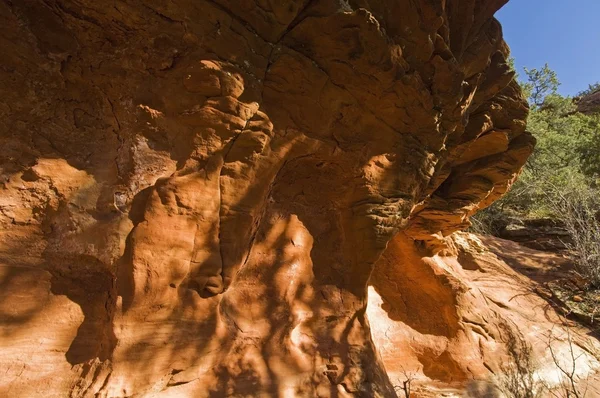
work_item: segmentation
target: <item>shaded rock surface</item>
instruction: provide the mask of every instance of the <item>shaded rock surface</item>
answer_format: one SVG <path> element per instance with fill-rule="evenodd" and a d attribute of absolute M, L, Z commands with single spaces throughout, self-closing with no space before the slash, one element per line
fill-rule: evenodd
<path fill-rule="evenodd" d="M 578 99 L 577 106 L 577 111 L 586 114 L 592 114 L 600 112 L 600 89 L 596 89 L 596 90 L 592 92 L 585 95 Z"/>
<path fill-rule="evenodd" d="M 555 220 L 541 218 L 543 219 L 529 219 L 519 220 L 521 219 L 508 220 L 506 224 L 499 228 L 497 235 L 501 238 L 513 241 L 527 247 L 539 250 L 556 252 L 565 251 L 572 242 L 570 235 L 563 224 Z"/>
<path fill-rule="evenodd" d="M 449 251 L 449 235 L 469 225 L 468 217 L 506 192 L 533 148 L 534 140 L 525 130 L 527 107 L 507 63 L 508 51 L 494 14 L 506 0 L 266 1 L 158 1 L 25 0 L 0 2 L 0 148 L 0 315 L 2 342 L 0 396 L 43 397 L 195 396 L 394 396 L 393 387 L 374 345 L 366 315 L 368 279 L 389 241 L 401 231 L 428 256 Z M 433 300 L 413 303 L 419 311 L 442 311 L 443 337 L 460 334 L 454 309 L 439 309 Z M 449 300 L 457 292 L 432 285 L 422 287 Z M 425 318 L 417 325 L 423 333 L 438 329 Z M 444 374 L 432 361 L 427 368 L 430 375 Z M 406 283 L 405 275 L 391 272 L 388 277 Z M 471 374 L 455 364 L 461 377 Z"/>

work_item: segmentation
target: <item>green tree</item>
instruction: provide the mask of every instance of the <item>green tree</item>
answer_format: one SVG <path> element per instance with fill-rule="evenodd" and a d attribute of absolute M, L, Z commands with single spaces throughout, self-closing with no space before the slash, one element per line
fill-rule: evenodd
<path fill-rule="evenodd" d="M 527 77 L 527 81 L 522 83 L 522 85 L 532 108 L 538 107 L 542 105 L 546 96 L 557 93 L 558 88 L 560 84 L 556 72 L 555 72 L 549 68 L 548 64 L 545 64 L 541 69 L 533 68 L 534 69 L 523 68 Z"/>

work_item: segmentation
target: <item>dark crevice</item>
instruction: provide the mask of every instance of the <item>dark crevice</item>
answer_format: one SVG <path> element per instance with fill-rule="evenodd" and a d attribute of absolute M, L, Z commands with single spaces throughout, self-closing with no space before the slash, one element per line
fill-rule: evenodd
<path fill-rule="evenodd" d="M 219 223 L 218 228 L 218 237 L 219 253 L 221 260 L 221 270 L 220 275 L 224 292 L 228 286 L 225 282 L 225 268 L 224 255 L 222 241 L 222 230 L 223 208 L 222 197 L 221 178 L 221 174 L 227 160 L 227 158 L 236 141 L 240 136 L 246 129 L 250 121 L 255 115 L 251 115 L 246 121 L 240 132 L 233 137 L 229 142 L 226 147 L 224 151 L 223 158 L 223 163 L 220 170 L 219 175 L 219 180 L 218 184 L 219 192 L 219 215 L 218 219 Z"/>
<path fill-rule="evenodd" d="M 249 31 L 259 37 L 266 42 L 269 42 L 269 40 L 263 37 L 254 29 L 249 24 L 249 23 L 230 11 L 230 10 L 221 4 L 214 0 L 203 0 L 208 3 L 209 3 L 214 7 L 230 16 L 234 20 L 239 23 L 243 26 Z"/>

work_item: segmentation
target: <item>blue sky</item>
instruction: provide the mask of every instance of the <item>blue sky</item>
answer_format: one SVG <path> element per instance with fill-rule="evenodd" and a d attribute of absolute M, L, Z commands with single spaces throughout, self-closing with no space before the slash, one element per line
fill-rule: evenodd
<path fill-rule="evenodd" d="M 559 92 L 564 95 L 574 95 L 578 92 L 587 88 L 588 84 L 600 81 L 600 0 L 511 0 L 495 15 L 503 25 L 504 38 L 511 48 L 517 69 L 521 73 L 523 67 L 536 68 L 548 63 L 551 69 L 556 71 L 561 82 Z"/>

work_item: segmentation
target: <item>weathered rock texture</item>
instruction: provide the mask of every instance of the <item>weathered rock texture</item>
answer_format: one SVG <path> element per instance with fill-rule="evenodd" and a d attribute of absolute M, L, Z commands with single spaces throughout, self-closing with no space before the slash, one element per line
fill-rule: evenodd
<path fill-rule="evenodd" d="M 569 267 L 569 260 L 556 254 L 534 250 L 503 239 L 488 237 L 483 242 L 472 234 L 460 233 L 454 234 L 449 254 L 429 256 L 403 233 L 396 235 L 376 265 L 371 281 L 368 311 L 374 340 L 393 385 L 401 386 L 412 375 L 412 389 L 418 397 L 464 396 L 465 389 L 472 391 L 468 398 L 500 397 L 499 387 L 505 385 L 508 377 L 517 375 L 524 381 L 529 372 L 551 388 L 561 383 L 560 372 L 550 350 L 551 345 L 560 366 L 571 371 L 571 353 L 577 358 L 574 372 L 581 392 L 587 389 L 589 396 L 600 396 L 600 384 L 598 380 L 600 345 L 587 329 L 574 327 L 553 310 L 550 300 L 544 299 L 545 283 L 559 278 L 562 269 Z M 555 396 L 547 390 L 545 397 Z M 517 363 L 526 369 L 518 371 Z"/>
<path fill-rule="evenodd" d="M 0 246 L 2 343 L 0 396 L 322 396 L 394 396 L 392 387 L 373 344 L 366 315 L 368 277 L 389 241 L 400 231 L 429 255 L 447 250 L 447 236 L 468 225 L 468 216 L 505 193 L 533 148 L 533 138 L 525 132 L 526 104 L 507 64 L 508 51 L 494 14 L 506 0 L 258 1 L 186 1 L 11 0 L 0 3 L 0 49 L 1 237 Z M 455 316 L 431 302 L 416 303 L 442 317 Z M 406 274 L 390 273 L 388 277 L 406 283 Z"/>

